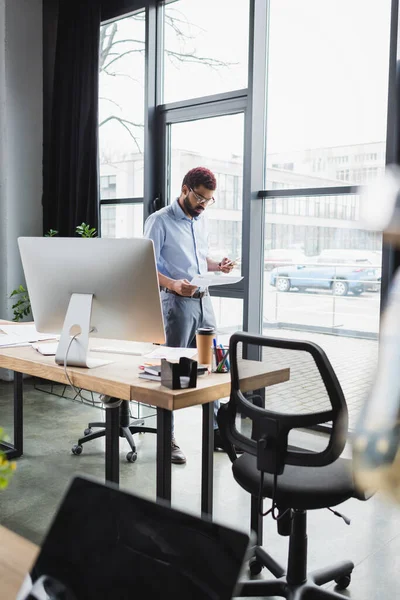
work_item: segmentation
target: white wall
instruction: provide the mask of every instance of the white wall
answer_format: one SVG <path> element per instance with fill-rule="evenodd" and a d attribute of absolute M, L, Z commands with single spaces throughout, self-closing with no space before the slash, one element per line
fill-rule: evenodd
<path fill-rule="evenodd" d="M 17 244 L 17 237 L 23 235 L 42 235 L 42 152 L 43 130 L 42 107 L 42 0 L 0 0 L 0 318 L 12 318 L 11 304 L 8 298 L 10 291 L 24 282 Z"/>

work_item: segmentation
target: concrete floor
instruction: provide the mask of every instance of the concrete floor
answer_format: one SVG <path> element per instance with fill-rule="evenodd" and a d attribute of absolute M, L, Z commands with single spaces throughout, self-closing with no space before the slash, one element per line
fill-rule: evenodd
<path fill-rule="evenodd" d="M 0 492 L 0 523 L 31 540 L 40 544 L 71 477 L 77 473 L 87 474 L 104 479 L 104 440 L 97 440 L 86 445 L 81 456 L 71 455 L 71 447 L 83 433 L 88 421 L 102 420 L 103 415 L 100 409 L 87 406 L 38 391 L 33 387 L 32 380 L 25 380 L 24 423 L 24 456 L 18 460 L 16 473 L 8 489 Z M 338 509 L 351 519 L 350 527 L 326 510 L 309 512 L 309 570 L 316 569 L 343 559 L 352 559 L 356 565 L 349 590 L 343 593 L 344 597 L 362 600 L 380 600 L 400 597 L 400 509 L 377 496 L 366 502 L 350 500 Z M 199 515 L 200 464 L 201 410 L 196 407 L 176 412 L 176 438 L 189 459 L 185 466 L 173 465 L 173 506 Z M 233 527 L 247 531 L 249 524 L 249 496 L 233 480 L 229 460 L 225 454 L 216 452 L 214 486 L 215 520 Z M 121 441 L 121 487 L 151 499 L 155 498 L 155 436 L 151 434 L 137 435 L 138 461 L 132 465 L 124 458 L 129 448 L 125 441 Z M 286 563 L 287 539 L 277 535 L 275 523 L 268 516 L 264 521 L 265 538 L 264 545 L 279 563 Z M 12 411 L 13 383 L 0 382 L 0 425 L 12 433 Z M 270 577 L 264 571 L 262 577 Z"/>

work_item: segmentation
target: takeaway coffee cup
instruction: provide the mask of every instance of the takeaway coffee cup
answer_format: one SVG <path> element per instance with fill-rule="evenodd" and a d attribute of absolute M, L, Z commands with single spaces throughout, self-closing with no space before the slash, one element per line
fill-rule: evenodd
<path fill-rule="evenodd" d="M 198 364 L 207 364 L 211 365 L 212 361 L 212 348 L 213 338 L 215 334 L 215 329 L 212 327 L 205 327 L 199 328 L 196 332 L 196 343 L 198 354 Z"/>

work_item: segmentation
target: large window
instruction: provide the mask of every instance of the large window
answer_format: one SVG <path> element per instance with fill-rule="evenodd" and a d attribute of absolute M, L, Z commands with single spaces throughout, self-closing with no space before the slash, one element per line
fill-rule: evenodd
<path fill-rule="evenodd" d="M 388 91 L 394 89 L 397 39 L 390 27 L 392 0 L 177 0 L 148 3 L 148 9 L 102 25 L 100 72 L 100 179 L 102 234 L 109 237 L 142 235 L 143 218 L 173 201 L 180 194 L 183 175 L 194 166 L 207 166 L 217 175 L 216 203 L 207 209 L 210 255 L 218 259 L 225 255 L 237 260 L 244 279 L 238 284 L 213 291 L 213 300 L 219 327 L 226 335 L 242 326 L 254 332 L 313 340 L 328 351 L 354 414 L 363 394 L 353 385 L 361 372 L 364 381 L 375 369 L 378 344 L 382 266 L 382 233 L 367 231 L 361 219 L 363 196 L 356 187 L 369 184 L 383 172 L 393 140 L 387 144 L 385 131 L 396 131 L 394 117 L 388 109 Z"/>
<path fill-rule="evenodd" d="M 269 26 L 266 189 L 322 187 L 347 184 L 363 184 L 373 179 L 383 170 L 385 159 L 390 13 L 391 5 L 389 0 L 278 0 L 270 0 Z"/>
<path fill-rule="evenodd" d="M 142 237 L 143 233 L 143 203 L 138 203 L 134 204 L 123 203 L 119 204 L 102 204 L 100 216 L 101 222 L 101 233 L 102 237 L 113 238 Z"/>
<path fill-rule="evenodd" d="M 164 12 L 164 102 L 166 103 L 230 91 L 247 87 L 249 26 L 249 0 L 236 0 L 233 5 L 232 0 L 179 0 L 165 4 Z"/>
<path fill-rule="evenodd" d="M 342 385 L 350 408 L 351 425 L 365 394 L 355 382 L 367 386 L 376 367 L 379 327 L 382 266 L 382 238 L 380 232 L 366 231 L 360 217 L 362 198 L 350 186 L 367 185 L 383 172 L 386 160 L 386 143 L 391 0 L 356 0 L 270 0 L 268 19 L 268 51 L 266 120 L 265 191 L 263 315 L 263 332 L 270 335 L 304 338 L 317 342 L 327 352 Z M 321 188 L 341 188 L 338 194 Z"/>
<path fill-rule="evenodd" d="M 117 199 L 143 197 L 144 107 L 145 32 L 145 16 L 142 12 L 102 25 L 100 36 L 99 120 L 100 182 L 100 199 L 119 198 Z"/>

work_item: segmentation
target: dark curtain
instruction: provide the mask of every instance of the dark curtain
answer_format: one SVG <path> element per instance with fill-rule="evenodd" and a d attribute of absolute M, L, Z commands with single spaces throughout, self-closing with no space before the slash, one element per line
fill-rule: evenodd
<path fill-rule="evenodd" d="M 48 133 L 44 139 L 44 191 L 43 198 L 44 232 L 53 229 L 57 230 L 60 236 L 74 236 L 76 226 L 84 222 L 98 229 L 98 207 L 99 193 L 98 170 L 98 95 L 99 41 L 101 18 L 101 6 L 99 0 L 82 0 L 75 2 L 68 0 L 59 0 L 56 23 L 55 48 L 50 106 L 50 115 L 44 115 L 48 125 Z"/>

